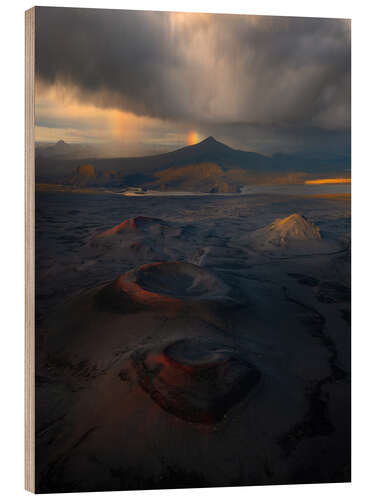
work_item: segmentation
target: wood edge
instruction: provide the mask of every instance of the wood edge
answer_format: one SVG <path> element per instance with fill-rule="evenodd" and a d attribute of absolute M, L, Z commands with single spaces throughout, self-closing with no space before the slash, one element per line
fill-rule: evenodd
<path fill-rule="evenodd" d="M 25 406 L 24 410 L 25 438 L 25 489 L 35 494 L 35 229 L 34 225 L 35 211 L 35 156 L 34 152 L 35 98 L 34 94 L 35 76 L 35 7 L 25 11 L 25 145 L 25 185 L 24 189 L 25 229 L 25 355 Z"/>

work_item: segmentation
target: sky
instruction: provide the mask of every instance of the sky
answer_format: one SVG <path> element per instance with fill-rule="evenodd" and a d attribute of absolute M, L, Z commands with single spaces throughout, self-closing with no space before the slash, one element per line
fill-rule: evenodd
<path fill-rule="evenodd" d="M 125 156 L 152 154 L 176 149 L 211 136 L 235 148 L 267 154 L 278 152 L 308 152 L 338 154 L 348 154 L 350 150 L 351 25 L 349 20 L 335 19 L 183 13 L 38 7 L 36 17 L 36 141 L 55 142 L 61 139 L 69 143 L 91 143 L 101 147 L 108 155 Z"/>

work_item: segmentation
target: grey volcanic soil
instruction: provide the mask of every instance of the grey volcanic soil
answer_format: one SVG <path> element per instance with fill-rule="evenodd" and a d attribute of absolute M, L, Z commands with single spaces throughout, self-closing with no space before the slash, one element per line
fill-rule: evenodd
<path fill-rule="evenodd" d="M 280 195 L 138 198 L 60 193 L 37 193 L 37 287 L 37 353 L 36 436 L 37 488 L 39 492 L 77 491 L 350 481 L 350 201 Z M 118 230 L 107 231 L 127 220 Z M 294 213 L 303 216 L 285 220 Z"/>

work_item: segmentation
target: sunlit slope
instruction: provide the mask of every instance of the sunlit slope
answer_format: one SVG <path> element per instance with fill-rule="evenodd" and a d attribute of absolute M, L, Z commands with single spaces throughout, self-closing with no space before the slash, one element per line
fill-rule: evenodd
<path fill-rule="evenodd" d="M 80 186 L 110 186 L 114 187 L 139 186 L 167 189 L 190 189 L 196 191 L 230 192 L 237 191 L 242 185 L 261 184 L 294 184 L 303 182 L 317 176 L 319 171 L 321 177 L 328 178 L 331 171 L 331 178 L 339 178 L 348 167 L 348 158 L 337 158 L 330 163 L 292 155 L 276 155 L 269 157 L 253 152 L 236 150 L 216 140 L 211 136 L 203 141 L 165 154 L 152 156 L 128 158 L 98 158 L 82 159 L 36 158 L 37 183 L 56 183 Z M 89 176 L 81 167 L 88 165 L 93 169 Z"/>

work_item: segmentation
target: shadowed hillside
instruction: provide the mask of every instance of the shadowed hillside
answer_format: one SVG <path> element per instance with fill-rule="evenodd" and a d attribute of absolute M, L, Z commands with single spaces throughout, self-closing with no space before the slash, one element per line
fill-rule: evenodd
<path fill-rule="evenodd" d="M 129 158 L 110 158 L 68 159 L 64 156 L 37 155 L 36 160 L 37 183 L 58 183 L 82 187 L 92 186 L 101 187 L 115 187 L 142 186 L 165 190 L 172 189 L 208 192 L 237 192 L 242 185 L 266 183 L 301 183 L 308 177 L 312 177 L 319 172 L 319 165 L 324 166 L 325 172 L 341 173 L 347 166 L 345 158 L 324 160 L 313 158 L 304 159 L 300 156 L 275 155 L 271 158 L 257 153 L 237 150 L 217 141 L 212 136 L 199 143 L 160 155 Z M 68 150 L 67 145 L 58 143 L 54 149 Z"/>

